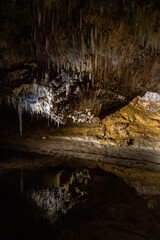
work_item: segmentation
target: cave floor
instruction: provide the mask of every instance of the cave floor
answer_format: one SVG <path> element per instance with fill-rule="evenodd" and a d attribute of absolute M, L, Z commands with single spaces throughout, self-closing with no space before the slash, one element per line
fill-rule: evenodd
<path fill-rule="evenodd" d="M 30 135 L 24 133 L 23 137 L 10 131 L 9 134 L 5 132 L 1 131 L 0 140 L 0 147 L 5 149 L 9 149 L 27 152 L 34 152 L 39 154 L 50 155 L 54 156 L 55 154 L 69 157 L 73 157 L 91 160 L 92 161 L 98 161 L 102 163 L 114 164 L 129 167 L 150 170 L 160 172 L 160 150 L 148 148 L 138 148 L 130 146 L 112 146 L 102 143 L 98 139 L 91 137 L 62 136 L 50 135 L 52 133 L 47 130 L 42 132 L 41 130 L 37 131 L 33 131 Z"/>
<path fill-rule="evenodd" d="M 78 126 L 72 123 L 66 126 L 62 125 L 58 128 L 53 122 L 48 126 L 47 120 L 42 118 L 38 120 L 34 116 L 32 120 L 28 115 L 24 114 L 23 123 L 23 135 L 20 137 L 19 130 L 19 123 L 17 114 L 15 110 L 1 108 L 0 111 L 0 148 L 29 152 L 32 152 L 45 155 L 60 155 L 70 157 L 74 157 L 103 163 L 114 164 L 121 166 L 160 172 L 160 149 L 148 146 L 144 147 L 131 145 L 127 146 L 125 144 L 111 145 L 107 139 L 105 140 L 100 138 L 96 135 L 97 131 L 101 131 L 97 124 L 78 124 Z"/>

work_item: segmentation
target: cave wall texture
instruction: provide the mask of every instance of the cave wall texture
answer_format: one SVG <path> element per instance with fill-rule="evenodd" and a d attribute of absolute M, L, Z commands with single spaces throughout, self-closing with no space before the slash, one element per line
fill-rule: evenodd
<path fill-rule="evenodd" d="M 68 131 L 66 126 L 60 130 L 61 135 L 86 136 L 99 139 L 104 144 L 146 147 L 159 149 L 160 145 L 160 40 L 160 2 L 156 0 L 133 1 L 127 0 L 45 0 L 1 0 L 0 5 L 0 99 L 15 108 L 18 112 L 21 124 L 23 111 L 53 119 L 58 124 L 68 124 Z M 75 124 L 70 126 L 72 120 Z"/>

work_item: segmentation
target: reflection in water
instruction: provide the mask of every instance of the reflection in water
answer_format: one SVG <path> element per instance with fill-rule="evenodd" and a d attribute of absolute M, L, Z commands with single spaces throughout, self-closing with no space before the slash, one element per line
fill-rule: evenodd
<path fill-rule="evenodd" d="M 39 155 L 38 161 L 33 154 L 28 155 L 28 161 L 21 156 L 21 162 L 16 158 L 12 161 L 13 157 L 6 154 L 7 158 L 0 162 L 0 212 L 1 216 L 0 221 L 0 239 L 4 240 L 15 239 L 22 239 L 26 240 L 37 239 L 78 240 L 87 239 L 106 239 L 111 240 L 115 239 L 119 240 L 124 239 L 138 240 L 145 239 L 159 239 L 159 219 L 154 212 L 148 209 L 146 203 L 142 198 L 138 197 L 136 191 L 128 186 L 123 180 L 115 175 L 105 172 L 99 168 L 91 169 L 84 167 L 76 167 L 76 159 L 73 167 L 69 166 L 54 166 L 53 161 L 49 161 L 45 158 Z M 33 159 L 31 164 L 29 159 Z"/>
<path fill-rule="evenodd" d="M 86 169 L 82 169 L 84 170 L 77 170 L 71 173 L 72 174 L 67 174 L 67 171 L 62 170 L 55 175 L 51 175 L 50 180 L 47 185 L 46 179 L 46 175 L 45 178 L 45 183 L 46 187 L 34 190 L 36 189 L 31 189 L 27 191 L 28 199 L 32 199 L 36 204 L 42 211 L 41 217 L 42 217 L 48 220 L 50 225 L 51 224 L 56 223 L 59 219 L 60 218 L 59 214 L 65 214 L 77 204 L 87 200 L 86 198 L 87 194 L 86 187 L 87 184 L 90 179 L 89 171 Z M 52 187 L 48 187 L 50 182 L 50 184 L 54 186 Z"/>

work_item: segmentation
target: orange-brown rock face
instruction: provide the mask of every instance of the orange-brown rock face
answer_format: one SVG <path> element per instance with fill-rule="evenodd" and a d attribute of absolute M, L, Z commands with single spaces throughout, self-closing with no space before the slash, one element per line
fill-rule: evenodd
<path fill-rule="evenodd" d="M 160 95 L 157 93 L 148 92 L 142 97 L 137 97 L 133 100 L 127 105 L 115 113 L 107 117 L 103 121 L 105 130 L 103 135 L 110 139 L 113 144 L 129 145 L 127 146 L 133 145 L 137 147 L 146 147 L 160 148 Z"/>

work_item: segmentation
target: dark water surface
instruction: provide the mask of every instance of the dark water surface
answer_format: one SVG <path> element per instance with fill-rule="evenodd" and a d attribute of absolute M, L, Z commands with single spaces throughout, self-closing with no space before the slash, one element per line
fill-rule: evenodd
<path fill-rule="evenodd" d="M 145 201 L 141 198 L 137 196 L 135 189 L 130 187 L 121 179 L 115 175 L 105 172 L 99 168 L 93 169 L 88 169 L 84 167 L 76 166 L 76 160 L 73 166 L 63 166 L 55 160 L 55 166 L 52 159 L 47 159 L 43 156 L 38 157 L 33 154 L 24 155 L 20 153 L 5 152 L 1 150 L 0 171 L 0 240 L 15 240 L 22 239 L 26 240 L 51 239 L 78 239 L 95 239 L 122 240 L 160 239 L 160 221 L 156 214 L 147 208 Z M 68 179 L 72 179 L 73 183 L 70 184 L 67 194 L 70 194 L 70 201 L 75 199 L 75 205 L 64 214 L 58 210 L 58 220 L 52 224 L 47 218 L 45 214 L 46 209 L 41 209 L 29 195 L 31 188 L 36 193 L 56 192 L 61 188 L 65 196 L 64 186 L 67 182 L 72 181 Z M 84 181 L 78 181 L 73 178 L 79 174 L 84 173 L 84 169 L 89 174 L 89 178 L 82 177 Z M 59 172 L 62 172 L 60 185 L 58 187 L 57 178 Z M 78 191 L 85 192 L 85 196 L 80 196 Z"/>

